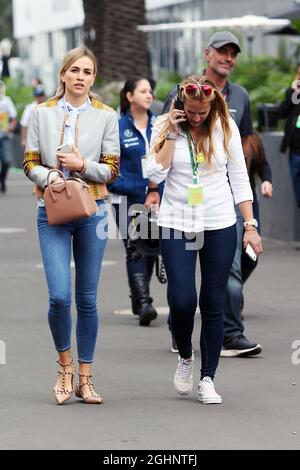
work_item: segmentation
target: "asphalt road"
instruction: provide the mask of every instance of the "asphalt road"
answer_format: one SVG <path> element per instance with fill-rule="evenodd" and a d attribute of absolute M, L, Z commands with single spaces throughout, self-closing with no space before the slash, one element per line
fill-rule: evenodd
<path fill-rule="evenodd" d="M 300 252 L 289 244 L 265 240 L 265 252 L 255 273 L 245 288 L 245 321 L 247 337 L 261 343 L 264 351 L 258 357 L 238 359 L 221 358 L 216 381 L 216 390 L 223 395 L 223 404 L 206 406 L 197 401 L 196 386 L 190 397 L 179 397 L 173 389 L 173 377 L 177 362 L 177 355 L 170 352 L 166 315 L 162 313 L 150 327 L 139 327 L 136 318 L 131 314 L 113 313 L 130 307 L 126 277 L 124 252 L 120 240 L 110 240 L 106 252 L 99 292 L 99 303 L 101 314 L 101 325 L 94 366 L 94 382 L 106 401 L 100 406 L 87 406 L 75 398 L 64 406 L 56 406 L 51 392 L 56 376 L 56 356 L 47 322 L 47 290 L 41 265 L 35 225 L 36 202 L 31 194 L 32 186 L 21 174 L 10 174 L 7 195 L 0 197 L 0 346 L 6 346 L 6 364 L 0 365 L 0 449 L 262 449 L 300 449 L 300 352 L 299 281 Z M 165 289 L 155 278 L 152 284 L 152 292 L 156 306 L 166 306 Z M 195 380 L 198 381 L 200 320 L 197 314 L 194 339 L 196 362 Z"/>

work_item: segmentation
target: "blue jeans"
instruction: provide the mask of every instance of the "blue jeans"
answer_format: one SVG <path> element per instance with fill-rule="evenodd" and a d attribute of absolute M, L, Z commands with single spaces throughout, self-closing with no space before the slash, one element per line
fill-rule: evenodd
<path fill-rule="evenodd" d="M 107 238 L 107 213 L 104 201 L 97 201 L 98 211 L 96 215 L 70 223 L 54 226 L 48 225 L 45 207 L 38 207 L 37 222 L 41 252 L 48 286 L 49 300 L 48 320 L 57 351 L 62 352 L 71 348 L 71 330 L 72 326 L 71 309 L 71 255 L 73 238 L 73 254 L 76 272 L 75 283 L 75 298 L 77 310 L 77 320 L 76 333 L 79 362 L 89 363 L 93 362 L 93 358 L 98 330 L 97 295 L 97 289 L 103 256 Z"/>
<path fill-rule="evenodd" d="M 290 156 L 289 163 L 291 176 L 293 185 L 294 192 L 296 199 L 298 207 L 300 207 L 300 155 L 292 152 L 291 151 Z"/>
<path fill-rule="evenodd" d="M 1 165 L 5 165 L 9 166 L 11 162 L 11 156 L 10 139 L 7 137 L 2 137 L 4 138 L 0 138 L 0 159 Z"/>
<path fill-rule="evenodd" d="M 223 328 L 224 300 L 225 290 L 236 247 L 236 225 L 224 229 L 204 231 L 204 243 L 202 249 L 186 250 L 186 238 L 179 239 L 174 238 L 175 231 L 171 230 L 169 239 L 161 238 L 161 251 L 166 270 L 168 281 L 168 296 L 171 312 L 171 326 L 178 346 L 180 357 L 189 358 L 192 354 L 192 336 L 194 325 L 194 318 L 197 305 L 196 274 L 196 264 L 199 253 L 201 272 L 201 286 L 199 304 L 202 321 L 200 344 L 202 365 L 201 370 L 201 378 L 208 376 L 213 378 L 218 365 L 219 357 L 223 342 Z"/>
<path fill-rule="evenodd" d="M 257 263 L 250 260 L 243 252 L 243 237 L 244 233 L 243 218 L 238 206 L 235 207 L 237 218 L 236 226 L 237 228 L 237 243 L 233 263 L 231 268 L 225 295 L 224 326 L 224 336 L 225 338 L 237 336 L 244 333 L 244 328 L 241 317 L 241 308 L 243 304 L 243 287 L 244 283 L 243 278 L 243 266 L 247 273 L 246 277 L 248 278 L 255 268 Z M 256 195 L 253 191 L 254 196 L 253 207 L 253 213 L 255 218 L 259 221 L 259 209 Z"/>
<path fill-rule="evenodd" d="M 241 318 L 241 306 L 243 302 L 243 292 L 242 269 L 241 265 L 243 245 L 243 235 L 244 231 L 243 224 L 243 218 L 238 206 L 236 206 L 237 222 L 236 221 L 237 240 L 236 249 L 226 289 L 225 296 L 224 321 L 224 337 L 236 336 L 244 332 L 244 327 Z"/>

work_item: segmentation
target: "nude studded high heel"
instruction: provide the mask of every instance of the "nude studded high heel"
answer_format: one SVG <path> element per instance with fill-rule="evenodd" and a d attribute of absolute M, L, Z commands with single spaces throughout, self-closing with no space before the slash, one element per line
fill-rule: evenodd
<path fill-rule="evenodd" d="M 58 376 L 57 381 L 53 389 L 54 396 L 58 404 L 60 405 L 64 403 L 70 399 L 74 391 L 74 385 L 75 367 L 72 358 L 69 363 L 63 364 L 58 358 L 57 362 L 61 368 L 58 372 Z"/>
<path fill-rule="evenodd" d="M 80 386 L 79 382 L 76 386 L 75 392 L 75 396 L 82 399 L 85 403 L 90 404 L 99 404 L 103 403 L 103 399 L 101 395 L 97 394 L 95 390 L 94 385 L 91 380 L 92 376 L 93 375 L 90 375 L 78 374 L 79 378 L 84 376 L 85 380 Z"/>

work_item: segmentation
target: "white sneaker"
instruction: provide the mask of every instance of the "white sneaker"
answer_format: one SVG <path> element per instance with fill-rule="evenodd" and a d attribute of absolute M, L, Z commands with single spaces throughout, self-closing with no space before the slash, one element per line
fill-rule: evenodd
<path fill-rule="evenodd" d="M 204 404 L 218 404 L 222 403 L 222 397 L 218 394 L 217 394 L 215 390 L 213 381 L 210 377 L 206 376 L 200 381 L 200 382 L 198 386 L 199 400 Z"/>
<path fill-rule="evenodd" d="M 176 391 L 180 394 L 184 395 L 188 394 L 192 391 L 193 385 L 193 371 L 194 355 L 193 353 L 191 359 L 186 359 L 179 357 L 177 369 L 174 378 L 174 384 Z"/>

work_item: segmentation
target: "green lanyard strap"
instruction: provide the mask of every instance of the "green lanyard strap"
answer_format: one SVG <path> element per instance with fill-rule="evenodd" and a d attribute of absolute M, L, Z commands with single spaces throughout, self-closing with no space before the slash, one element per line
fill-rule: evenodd
<path fill-rule="evenodd" d="M 194 184 L 197 184 L 198 180 L 198 164 L 195 159 L 194 154 L 192 143 L 192 138 L 189 130 L 186 126 L 186 133 L 188 141 L 189 150 L 191 163 L 192 169 L 192 179 Z"/>

